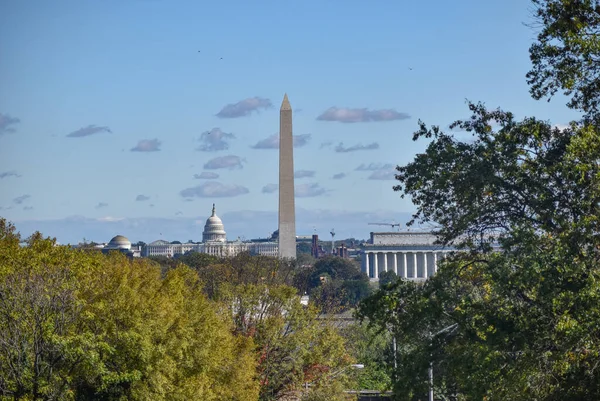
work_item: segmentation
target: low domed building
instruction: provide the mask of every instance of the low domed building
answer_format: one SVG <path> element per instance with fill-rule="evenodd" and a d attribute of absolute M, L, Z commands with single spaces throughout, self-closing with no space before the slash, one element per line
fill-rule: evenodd
<path fill-rule="evenodd" d="M 141 256 L 141 250 L 139 246 L 132 247 L 132 244 L 128 238 L 122 235 L 117 235 L 111 239 L 107 245 L 102 248 L 102 253 L 106 254 L 112 251 L 117 251 L 122 253 L 130 257 L 137 257 Z"/>
<path fill-rule="evenodd" d="M 104 248 L 105 249 L 116 250 L 130 250 L 131 248 L 131 243 L 127 237 L 120 235 L 116 235 L 118 236 L 113 237 L 110 241 Z"/>

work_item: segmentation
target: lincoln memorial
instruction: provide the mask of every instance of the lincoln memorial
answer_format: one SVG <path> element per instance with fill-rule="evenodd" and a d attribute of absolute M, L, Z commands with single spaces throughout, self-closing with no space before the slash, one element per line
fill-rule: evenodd
<path fill-rule="evenodd" d="M 438 262 L 456 249 L 449 247 L 445 247 L 435 244 L 436 237 L 431 232 L 371 232 L 369 243 L 363 245 L 361 253 L 362 264 L 362 271 L 368 275 L 371 280 L 375 281 L 379 280 L 379 273 L 386 271 L 393 271 L 400 277 L 415 280 L 424 280 L 436 273 Z"/>

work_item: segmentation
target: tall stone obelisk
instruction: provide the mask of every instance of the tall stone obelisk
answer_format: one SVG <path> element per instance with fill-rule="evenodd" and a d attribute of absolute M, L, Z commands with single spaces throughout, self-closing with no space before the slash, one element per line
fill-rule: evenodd
<path fill-rule="evenodd" d="M 278 240 L 279 258 L 296 258 L 295 204 L 294 181 L 293 147 L 292 120 L 292 110 L 286 93 L 280 108 L 279 175 L 279 221 L 278 225 L 279 233 Z"/>

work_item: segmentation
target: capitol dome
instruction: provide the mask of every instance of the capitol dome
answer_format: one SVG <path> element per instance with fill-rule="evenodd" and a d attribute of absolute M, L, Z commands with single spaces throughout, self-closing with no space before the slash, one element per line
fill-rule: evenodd
<path fill-rule="evenodd" d="M 117 249 L 122 250 L 120 249 L 130 250 L 131 248 L 131 242 L 126 237 L 121 235 L 116 235 L 118 236 L 113 237 L 110 241 L 106 247 L 106 249 Z"/>
<path fill-rule="evenodd" d="M 207 220 L 204 228 L 203 235 L 203 242 L 226 242 L 226 233 L 224 229 L 224 226 L 221 220 L 216 214 L 215 204 L 213 204 L 212 214 Z"/>

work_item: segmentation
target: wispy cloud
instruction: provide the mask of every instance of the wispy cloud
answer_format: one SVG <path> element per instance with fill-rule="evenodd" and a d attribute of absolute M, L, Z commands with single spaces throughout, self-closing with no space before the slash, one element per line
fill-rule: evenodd
<path fill-rule="evenodd" d="M 396 171 L 393 167 L 388 169 L 382 169 L 374 171 L 369 175 L 368 179 L 371 180 L 394 180 Z"/>
<path fill-rule="evenodd" d="M 328 147 L 330 147 L 332 144 L 332 142 L 330 141 L 326 142 L 322 142 L 319 148 L 322 149 Z"/>
<path fill-rule="evenodd" d="M 202 211 L 196 216 L 199 223 L 195 225 L 192 216 L 176 214 L 168 218 L 128 218 L 116 217 L 88 218 L 81 216 L 72 216 L 60 219 L 24 219 L 17 221 L 17 228 L 25 238 L 37 230 L 48 236 L 56 237 L 62 244 L 70 243 L 75 244 L 81 241 L 82 233 L 86 233 L 86 238 L 99 242 L 107 242 L 117 233 L 121 233 L 132 239 L 148 242 L 161 238 L 171 241 L 176 240 L 184 241 L 191 239 L 197 241 L 201 240 L 201 230 L 198 224 L 203 225 L 210 214 L 210 207 L 206 212 Z M 411 213 L 403 213 L 396 210 L 382 210 L 374 207 L 361 211 L 349 211 L 339 207 L 328 209 L 317 209 L 307 210 L 297 205 L 296 210 L 297 223 L 296 228 L 298 235 L 313 233 L 315 228 L 320 236 L 329 236 L 330 229 L 335 226 L 336 238 L 349 238 L 368 239 L 369 229 L 364 222 L 376 222 L 395 221 L 403 223 L 411 219 Z M 267 237 L 277 226 L 277 210 L 251 210 L 242 208 L 237 210 L 222 210 L 220 216 L 225 223 L 228 236 L 232 238 L 243 235 L 247 238 Z"/>
<path fill-rule="evenodd" d="M 360 143 L 353 146 L 348 147 L 344 147 L 343 143 L 340 142 L 335 148 L 335 152 L 342 153 L 364 150 L 374 150 L 379 148 L 379 144 L 374 142 L 370 144 L 364 145 L 360 144 Z"/>
<path fill-rule="evenodd" d="M 25 206 L 24 205 L 23 210 L 27 211 L 35 209 L 31 206 Z"/>
<path fill-rule="evenodd" d="M 232 155 L 226 155 L 228 156 L 217 157 L 210 160 L 204 164 L 203 168 L 210 170 L 218 169 L 222 169 L 226 168 L 231 170 L 235 169 L 239 169 L 243 168 L 243 162 L 246 161 L 238 156 Z"/>
<path fill-rule="evenodd" d="M 263 187 L 261 192 L 264 193 L 272 193 L 277 191 L 278 189 L 278 185 L 276 184 L 268 184 Z"/>
<path fill-rule="evenodd" d="M 332 176 L 334 177 L 331 178 L 338 180 L 338 179 L 342 179 L 346 177 L 346 173 L 340 172 L 342 173 L 338 173 Z"/>
<path fill-rule="evenodd" d="M 359 165 L 355 170 L 358 171 L 373 171 L 385 169 L 393 169 L 395 165 L 388 163 L 384 164 L 380 163 L 371 163 L 367 165 L 363 164 Z"/>
<path fill-rule="evenodd" d="M 274 134 L 259 141 L 251 147 L 255 149 L 279 149 L 279 134 Z M 303 134 L 299 135 L 293 135 L 293 146 L 296 148 L 304 146 L 309 142 L 311 138 L 311 134 Z"/>
<path fill-rule="evenodd" d="M 123 217 L 105 216 L 97 219 L 97 221 L 111 223 L 124 221 L 126 219 Z"/>
<path fill-rule="evenodd" d="M 267 109 L 272 107 L 271 100 L 258 97 L 253 97 L 245 99 L 233 104 L 229 104 L 223 107 L 216 115 L 217 117 L 222 118 L 236 118 L 245 116 L 249 115 L 253 112 L 257 111 L 261 109 Z"/>
<path fill-rule="evenodd" d="M 394 180 L 395 178 L 396 170 L 394 165 L 390 163 L 383 164 L 381 163 L 372 163 L 368 164 L 361 164 L 354 170 L 359 171 L 368 171 L 372 172 L 368 177 L 369 180 Z"/>
<path fill-rule="evenodd" d="M 323 195 L 329 191 L 322 187 L 317 183 L 310 183 L 308 184 L 300 184 L 295 187 L 295 197 L 314 197 Z"/>
<path fill-rule="evenodd" d="M 67 137 L 76 138 L 84 137 L 106 132 L 108 133 L 112 133 L 109 127 L 105 126 L 88 125 L 87 127 L 83 127 L 66 135 Z"/>
<path fill-rule="evenodd" d="M 143 139 L 145 140 L 140 140 L 136 146 L 130 149 L 130 151 L 135 152 L 153 152 L 160 151 L 161 142 L 157 139 Z"/>
<path fill-rule="evenodd" d="M 294 172 L 294 178 L 300 179 L 301 178 L 310 178 L 315 176 L 315 171 L 307 170 L 298 170 Z"/>
<path fill-rule="evenodd" d="M 210 152 L 225 150 L 229 149 L 229 139 L 235 139 L 235 135 L 231 133 L 227 133 L 223 132 L 220 128 L 214 128 L 209 131 L 206 131 L 202 133 L 199 139 L 201 145 L 196 150 Z"/>
<path fill-rule="evenodd" d="M 13 133 L 17 130 L 13 126 L 19 123 L 20 123 L 20 119 L 14 117 L 8 116 L 10 115 L 0 113 L 0 135 L 1 135 L 9 133 Z"/>
<path fill-rule="evenodd" d="M 176 216 L 183 215 L 183 212 L 179 211 L 178 210 L 175 214 Z"/>
<path fill-rule="evenodd" d="M 99 202 L 95 207 L 97 209 L 99 209 L 104 208 L 108 206 L 108 203 L 103 202 Z"/>
<path fill-rule="evenodd" d="M 139 195 L 138 194 L 135 200 L 139 202 L 146 201 L 150 199 L 150 197 L 142 194 Z"/>
<path fill-rule="evenodd" d="M 192 198 L 196 197 L 201 198 L 230 197 L 233 197 L 249 193 L 249 191 L 246 187 L 234 184 L 224 184 L 214 181 L 209 181 L 197 186 L 185 189 L 180 191 L 180 195 L 185 198 Z"/>
<path fill-rule="evenodd" d="M 194 174 L 194 176 L 192 176 L 196 179 L 215 179 L 219 178 L 219 174 L 212 172 L 203 172 L 200 174 Z"/>
<path fill-rule="evenodd" d="M 2 179 L 10 177 L 22 177 L 15 171 L 8 171 L 0 173 L 0 179 Z"/>
<path fill-rule="evenodd" d="M 22 204 L 26 201 L 32 197 L 28 194 L 23 194 L 25 195 L 22 195 L 13 199 L 13 202 L 16 204 Z"/>
<path fill-rule="evenodd" d="M 402 120 L 410 118 L 408 114 L 391 109 L 371 110 L 364 108 L 345 108 L 331 107 L 317 117 L 317 120 L 324 121 L 335 121 L 345 123 L 368 122 Z"/>

